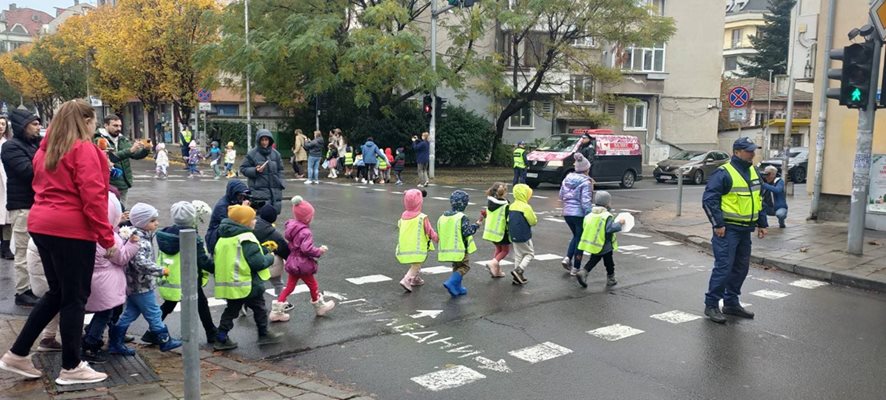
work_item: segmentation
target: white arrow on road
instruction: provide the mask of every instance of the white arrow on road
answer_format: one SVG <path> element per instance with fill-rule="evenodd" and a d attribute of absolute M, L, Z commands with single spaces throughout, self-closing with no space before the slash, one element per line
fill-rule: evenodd
<path fill-rule="evenodd" d="M 501 359 L 497 362 L 482 356 L 476 356 L 475 361 L 481 364 L 478 367 L 478 368 L 491 370 L 497 372 L 507 373 L 511 373 L 512 371 L 506 364 L 506 360 Z"/>
<path fill-rule="evenodd" d="M 345 294 L 341 294 L 334 292 L 328 291 L 324 291 L 324 296 L 336 299 L 340 301 L 347 300 L 347 297 L 345 297 Z"/>
<path fill-rule="evenodd" d="M 444 311 L 442 310 L 417 310 L 416 309 L 417 313 L 409 316 L 412 318 L 417 319 L 425 317 L 430 317 L 434 319 L 435 319 Z"/>

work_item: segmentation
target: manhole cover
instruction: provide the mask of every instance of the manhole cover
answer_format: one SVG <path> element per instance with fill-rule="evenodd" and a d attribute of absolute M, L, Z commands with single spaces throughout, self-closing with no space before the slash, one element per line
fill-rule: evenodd
<path fill-rule="evenodd" d="M 134 356 L 109 356 L 108 361 L 102 364 L 90 364 L 94 370 L 109 374 L 108 379 L 102 382 L 91 384 L 69 385 L 56 385 L 54 381 L 58 377 L 61 367 L 61 352 L 37 353 L 33 358 L 37 368 L 42 370 L 50 379 L 50 384 L 56 393 L 78 391 L 102 387 L 112 387 L 122 385 L 145 384 L 159 381 L 159 377 L 141 358 L 138 354 Z"/>

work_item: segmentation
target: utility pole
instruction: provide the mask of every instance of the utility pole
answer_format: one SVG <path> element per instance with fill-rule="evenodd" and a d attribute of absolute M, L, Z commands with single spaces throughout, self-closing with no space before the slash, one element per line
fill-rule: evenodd
<path fill-rule="evenodd" d="M 431 111 L 429 129 L 429 177 L 434 179 L 435 175 L 436 119 L 436 89 L 436 83 L 431 92 Z M 431 67 L 434 74 L 434 79 L 436 79 L 436 62 L 437 20 L 438 16 L 437 5 L 437 0 L 431 0 L 431 37 L 430 41 L 431 63 Z M 445 11 L 452 7 L 444 8 Z"/>
<path fill-rule="evenodd" d="M 181 283 L 182 298 L 181 299 L 182 311 L 180 315 L 181 319 L 183 346 L 182 350 L 184 371 L 184 397 L 188 400 L 195 400 L 200 398 L 200 374 L 199 336 L 198 332 L 199 320 L 197 306 L 199 285 L 199 273 L 197 264 L 196 229 L 185 229 L 180 232 L 179 240 L 181 251 L 180 255 Z"/>
<path fill-rule="evenodd" d="M 822 188 L 823 166 L 823 159 L 826 143 L 826 129 L 827 123 L 828 101 L 827 93 L 829 89 L 829 82 L 828 71 L 830 68 L 830 57 L 824 58 L 825 65 L 821 66 L 821 73 L 822 87 L 820 90 L 819 111 L 818 128 L 815 145 L 816 148 L 813 193 L 811 202 L 809 220 L 818 220 L 818 212 Z M 826 25 L 824 49 L 828 50 L 833 47 L 834 23 L 835 16 L 836 0 L 829 0 L 828 5 L 828 12 Z"/>
<path fill-rule="evenodd" d="M 244 73 L 246 81 L 246 101 L 247 123 L 247 151 L 252 148 L 252 135 L 251 118 L 252 114 L 251 109 L 251 96 L 250 79 L 247 66 L 247 70 Z M 249 43 L 249 35 L 248 8 L 249 10 L 248 0 L 244 0 L 244 9 L 245 31 L 245 43 L 248 51 Z"/>
<path fill-rule="evenodd" d="M 783 140 L 782 174 L 785 185 L 785 193 L 788 195 L 793 195 L 793 183 L 789 175 L 789 167 L 791 140 L 791 136 L 793 117 L 795 82 L 795 81 L 792 71 L 788 70 L 788 95 L 786 111 L 785 130 Z"/>
<path fill-rule="evenodd" d="M 771 109 L 771 105 L 773 80 L 773 70 L 769 69 L 768 87 L 767 100 L 767 111 L 765 124 L 764 131 L 764 137 L 762 142 L 763 146 L 763 153 L 760 157 L 764 160 L 770 158 L 769 152 L 770 146 L 770 133 Z"/>

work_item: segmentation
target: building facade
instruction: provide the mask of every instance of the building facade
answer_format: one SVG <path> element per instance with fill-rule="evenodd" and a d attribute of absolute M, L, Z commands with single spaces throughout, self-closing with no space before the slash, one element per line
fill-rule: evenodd
<path fill-rule="evenodd" d="M 741 63 L 747 62 L 747 58 L 752 55 L 757 54 L 757 50 L 753 48 L 751 37 L 758 35 L 758 29 L 765 24 L 765 17 L 768 12 L 769 0 L 726 0 L 726 14 L 723 35 L 723 73 L 726 78 L 734 78 L 741 77 L 744 72 L 741 67 Z"/>
<path fill-rule="evenodd" d="M 43 27 L 53 21 L 54 17 L 45 12 L 25 7 L 19 7 L 14 3 L 10 3 L 8 9 L 0 11 L 0 53 L 12 51 L 26 44 L 31 43 L 43 32 Z"/>

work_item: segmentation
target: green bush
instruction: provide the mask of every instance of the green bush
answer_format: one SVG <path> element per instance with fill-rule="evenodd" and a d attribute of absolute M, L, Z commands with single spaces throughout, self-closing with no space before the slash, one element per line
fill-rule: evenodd
<path fill-rule="evenodd" d="M 494 132 L 490 122 L 472 112 L 460 107 L 448 107 L 447 116 L 439 122 L 436 137 L 436 160 L 439 165 L 460 166 L 471 166 L 486 163 L 489 158 Z"/>
<path fill-rule="evenodd" d="M 505 144 L 500 143 L 493 152 L 490 159 L 490 164 L 494 166 L 505 167 L 513 167 L 513 146 Z"/>
<path fill-rule="evenodd" d="M 213 140 L 218 140 L 220 147 L 224 148 L 229 141 L 233 141 L 237 151 L 242 154 L 247 147 L 247 138 L 246 140 L 247 127 L 246 123 L 226 121 L 209 121 L 208 126 L 209 137 Z M 253 124 L 253 134 L 259 129 Z"/>

